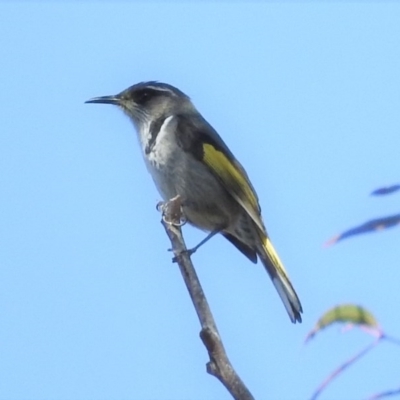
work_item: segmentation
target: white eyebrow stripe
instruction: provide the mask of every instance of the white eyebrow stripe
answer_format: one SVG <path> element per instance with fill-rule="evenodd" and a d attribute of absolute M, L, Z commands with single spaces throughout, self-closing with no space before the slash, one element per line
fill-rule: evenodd
<path fill-rule="evenodd" d="M 175 92 L 168 88 L 161 87 L 159 86 L 153 86 L 149 85 L 148 87 L 147 85 L 147 88 L 159 91 L 163 91 L 168 92 L 174 95 L 176 95 Z"/>

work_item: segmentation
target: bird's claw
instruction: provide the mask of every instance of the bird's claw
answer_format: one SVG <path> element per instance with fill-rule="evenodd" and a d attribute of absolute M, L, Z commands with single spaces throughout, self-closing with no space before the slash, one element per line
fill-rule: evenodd
<path fill-rule="evenodd" d="M 191 249 L 188 249 L 179 251 L 178 254 L 177 254 L 172 258 L 172 262 L 175 263 L 177 262 L 179 257 L 182 255 L 186 253 L 190 258 L 191 256 L 191 255 L 195 253 L 197 249 L 195 248 Z M 167 250 L 171 251 L 174 249 L 169 249 Z"/>
<path fill-rule="evenodd" d="M 171 201 L 165 202 L 161 201 L 157 203 L 156 207 L 157 211 L 162 212 L 162 222 L 179 227 L 181 227 L 186 224 L 187 220 L 183 213 L 183 210 L 180 202 L 179 196 L 174 197 L 176 198 L 169 200 Z M 170 218 L 166 218 L 166 213 L 171 214 Z M 168 210 L 167 209 L 168 207 L 172 207 Z"/>

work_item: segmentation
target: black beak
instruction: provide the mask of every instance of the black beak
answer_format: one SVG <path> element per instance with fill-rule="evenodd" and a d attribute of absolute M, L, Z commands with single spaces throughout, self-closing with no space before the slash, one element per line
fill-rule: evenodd
<path fill-rule="evenodd" d="M 120 103 L 120 99 L 118 96 L 112 95 L 110 96 L 106 96 L 96 97 L 85 101 L 85 103 L 89 103 L 108 104 L 119 105 Z"/>

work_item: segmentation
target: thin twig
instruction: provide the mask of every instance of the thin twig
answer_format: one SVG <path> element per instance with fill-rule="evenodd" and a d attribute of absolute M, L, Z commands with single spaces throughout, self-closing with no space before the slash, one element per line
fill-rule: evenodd
<path fill-rule="evenodd" d="M 311 400 L 316 400 L 322 392 L 332 381 L 336 377 L 355 362 L 365 355 L 377 345 L 381 341 L 382 337 L 379 337 L 373 342 L 345 362 L 329 375 L 316 390 L 311 397 Z"/>
<path fill-rule="evenodd" d="M 226 353 L 213 317 L 199 280 L 192 263 L 181 233 L 182 218 L 181 203 L 179 196 L 169 201 L 158 205 L 158 209 L 163 212 L 162 223 L 171 242 L 173 251 L 175 256 L 174 259 L 178 264 L 185 283 L 188 290 L 200 322 L 201 328 L 200 336 L 208 352 L 210 360 L 207 364 L 207 372 L 220 380 L 235 400 L 254 400 L 254 398 L 243 382 L 235 371 L 228 358 Z"/>
<path fill-rule="evenodd" d="M 392 336 L 389 336 L 385 334 L 383 334 L 382 337 L 382 339 L 387 341 L 398 346 L 400 346 L 400 340 Z"/>
<path fill-rule="evenodd" d="M 390 390 L 383 392 L 377 393 L 368 398 L 368 400 L 374 400 L 381 399 L 385 397 L 395 396 L 400 394 L 400 388 L 396 388 L 398 389 Z"/>

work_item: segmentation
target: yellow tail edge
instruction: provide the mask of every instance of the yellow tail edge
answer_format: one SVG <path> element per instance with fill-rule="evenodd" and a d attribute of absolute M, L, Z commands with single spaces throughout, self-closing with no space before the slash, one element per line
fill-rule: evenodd
<path fill-rule="evenodd" d="M 303 311 L 301 303 L 299 298 L 290 280 L 287 272 L 274 247 L 270 239 L 263 235 L 262 242 L 263 254 L 259 254 L 260 258 L 264 265 L 288 313 L 290 318 L 293 323 L 297 322 L 301 323 L 302 319 L 301 314 Z"/>

